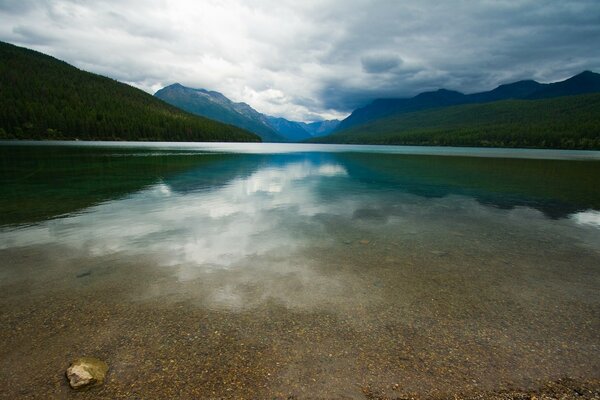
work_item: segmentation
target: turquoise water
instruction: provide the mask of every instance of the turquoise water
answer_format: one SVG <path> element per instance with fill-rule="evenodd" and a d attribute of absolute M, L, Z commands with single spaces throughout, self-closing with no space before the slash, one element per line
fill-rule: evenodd
<path fill-rule="evenodd" d="M 98 396 L 112 399 L 129 390 L 132 381 L 150 382 L 137 389 L 137 395 L 218 396 L 235 398 L 256 396 L 361 397 L 367 392 L 394 394 L 437 394 L 492 390 L 566 376 L 594 378 L 599 370 L 600 269 L 600 152 L 376 146 L 248 144 L 90 143 L 1 143 L 0 285 L 3 314 L 0 349 L 7 363 L 24 359 L 50 378 L 27 395 L 69 394 L 59 373 L 65 360 L 80 353 L 102 356 L 113 366 L 113 375 Z M 27 371 L 2 369 L 2 382 L 13 382 Z M 131 372 L 131 362 L 148 366 Z M 172 376 L 188 376 L 188 383 L 179 382 Z M 15 328 L 26 334 L 15 338 Z"/>

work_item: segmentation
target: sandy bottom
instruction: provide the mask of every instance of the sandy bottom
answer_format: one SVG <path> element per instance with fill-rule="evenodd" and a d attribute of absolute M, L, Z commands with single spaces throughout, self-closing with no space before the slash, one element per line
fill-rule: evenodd
<path fill-rule="evenodd" d="M 352 230 L 342 221 L 323 221 L 323 236 L 287 255 L 274 251 L 257 257 L 250 256 L 227 268 L 198 268 L 192 265 L 162 266 L 153 254 L 131 256 L 122 252 L 95 253 L 57 244 L 40 244 L 0 249 L 0 398 L 85 398 L 104 399 L 137 398 L 428 398 L 522 398 L 537 397 L 598 398 L 600 363 L 600 308 L 599 277 L 600 253 L 588 234 L 577 231 L 566 241 L 564 225 L 542 231 L 533 222 L 515 230 L 513 224 L 486 226 L 448 221 L 445 229 L 428 229 L 428 221 L 403 232 L 393 221 L 382 224 L 376 213 L 364 213 L 363 218 L 351 220 Z M 78 394 L 68 387 L 64 374 L 72 358 L 89 355 L 106 361 L 111 366 L 104 386 Z"/>

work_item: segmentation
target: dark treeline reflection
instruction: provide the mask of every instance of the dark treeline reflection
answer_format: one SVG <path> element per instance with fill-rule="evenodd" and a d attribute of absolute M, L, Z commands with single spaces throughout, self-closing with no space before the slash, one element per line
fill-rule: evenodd
<path fill-rule="evenodd" d="M 188 150 L 176 150 L 65 146 L 6 146 L 0 146 L 0 183 L 2 190 L 0 201 L 0 225 L 32 223 L 80 211 L 97 204 L 121 198 L 158 183 L 166 183 L 172 191 L 183 194 L 191 192 L 216 190 L 237 178 L 246 178 L 257 172 L 294 165 L 318 167 L 336 165 L 347 172 L 312 186 L 324 204 L 355 195 L 372 193 L 375 202 L 383 192 L 390 195 L 406 193 L 427 198 L 436 198 L 452 195 L 469 196 L 484 204 L 502 208 L 525 206 L 538 209 L 551 218 L 560 218 L 574 212 L 586 209 L 600 209 L 600 197 L 597 190 L 597 180 L 600 175 L 600 163 L 595 161 L 521 159 L 474 157 L 409 155 L 370 153 L 327 153 L 255 154 L 211 153 Z"/>
<path fill-rule="evenodd" d="M 594 161 L 495 158 L 481 157 L 435 156 L 352 153 L 339 153 L 335 155 L 336 162 L 342 163 L 351 177 L 362 182 L 373 190 L 399 191 L 429 198 L 453 195 L 460 195 L 472 197 L 481 203 L 501 208 L 511 208 L 517 206 L 525 206 L 537 209 L 552 218 L 561 218 L 573 212 L 588 209 L 600 209 L 600 198 L 598 190 L 597 181 L 600 176 L 600 162 Z"/>
<path fill-rule="evenodd" d="M 117 199 L 155 184 L 169 180 L 185 171 L 195 171 L 192 175 L 185 175 L 172 181 L 177 184 L 175 189 L 185 191 L 190 184 L 196 188 L 220 186 L 238 175 L 251 173 L 260 163 L 259 157 L 244 157 L 231 154 L 212 154 L 175 151 L 139 149 L 63 146 L 0 146 L 0 184 L 2 188 L 0 199 L 0 225 L 32 223 L 80 211 L 96 204 Z M 209 168 L 214 164 L 222 167 Z M 206 171 L 202 175 L 198 171 Z"/>

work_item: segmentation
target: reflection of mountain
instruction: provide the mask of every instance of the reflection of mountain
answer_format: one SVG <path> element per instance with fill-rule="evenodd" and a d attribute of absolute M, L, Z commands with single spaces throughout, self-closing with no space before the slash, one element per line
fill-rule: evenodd
<path fill-rule="evenodd" d="M 100 203 L 120 198 L 154 184 L 179 176 L 183 171 L 205 169 L 205 174 L 195 174 L 195 184 L 210 187 L 222 185 L 239 175 L 251 173 L 260 161 L 246 157 L 244 162 L 233 162 L 234 155 L 162 151 L 154 149 L 136 149 L 89 147 L 41 146 L 0 146 L 0 183 L 4 194 L 0 198 L 0 225 L 9 224 L 33 223 L 65 214 L 70 214 Z"/>
<path fill-rule="evenodd" d="M 260 191 L 273 192 L 274 188 L 284 186 L 293 181 L 299 181 L 312 176 L 333 176 L 345 173 L 334 161 L 330 155 L 322 153 L 293 153 L 289 154 L 232 154 L 218 162 L 202 165 L 171 176 L 163 181 L 174 192 L 182 194 L 212 190 L 231 185 L 240 185 L 247 186 L 242 190 L 249 192 Z"/>
<path fill-rule="evenodd" d="M 399 191 L 429 198 L 456 195 L 472 197 L 481 203 L 503 208 L 522 206 L 534 208 L 553 218 L 561 218 L 579 210 L 590 209 L 600 209 L 600 202 L 594 182 L 600 174 L 600 162 L 526 159 L 506 159 L 467 157 L 429 156 L 352 153 L 335 154 L 335 161 L 343 165 L 351 177 L 364 183 L 371 190 Z M 341 196 L 344 194 L 335 194 L 325 188 L 328 197 Z"/>
<path fill-rule="evenodd" d="M 71 214 L 67 217 L 4 232 L 3 241 L 15 245 L 58 242 L 98 254 L 121 251 L 137 254 L 155 253 L 155 260 L 164 265 L 234 266 L 244 262 L 246 257 L 266 255 L 280 257 L 276 267 L 280 270 L 282 263 L 299 245 L 299 234 L 311 238 L 322 229 L 318 220 L 312 225 L 306 221 L 312 216 L 322 213 L 335 213 L 336 204 L 321 202 L 313 187 L 336 177 L 346 178 L 346 171 L 340 166 L 324 159 L 318 153 L 289 155 L 233 155 L 225 157 L 203 154 L 199 156 L 219 161 L 197 165 L 159 180 L 155 183 L 120 198 L 89 207 L 82 213 Z M 149 152 L 137 154 L 145 158 L 162 157 Z M 122 154 L 135 159 L 135 154 Z M 180 156 L 176 154 L 167 156 L 174 159 Z"/>
<path fill-rule="evenodd" d="M 344 207 L 343 202 L 356 200 L 383 204 L 404 193 L 430 198 L 458 195 L 474 198 L 481 203 L 506 208 L 525 206 L 537 209 L 549 216 L 559 218 L 580 210 L 589 209 L 600 210 L 595 181 L 600 174 L 600 163 L 592 161 L 484 158 L 445 156 L 425 156 L 373 153 L 222 154 L 172 150 L 51 146 L 1 146 L 0 151 L 0 184 L 4 193 L 0 198 L 0 224 L 13 224 L 37 222 L 65 214 L 72 214 L 98 204 L 127 197 L 144 189 L 163 190 L 181 198 L 180 204 L 186 204 L 196 198 L 203 198 L 204 204 L 189 204 L 194 214 L 194 207 L 221 209 L 227 202 L 241 207 L 253 193 L 256 201 L 267 201 L 262 196 L 272 196 L 272 204 L 326 210 Z M 195 194 L 220 193 L 226 197 L 195 197 Z M 382 217 L 367 209 L 371 216 Z"/>
<path fill-rule="evenodd" d="M 578 211 L 588 209 L 600 209 L 600 203 L 594 182 L 600 174 L 600 163 L 587 161 L 496 158 L 355 153 L 294 153 L 290 154 L 237 155 L 217 163 L 189 170 L 166 181 L 173 190 L 182 193 L 213 188 L 226 184 L 246 185 L 246 190 L 276 191 L 286 181 L 301 181 L 315 176 L 339 178 L 320 182 L 316 187 L 323 205 L 335 204 L 361 193 L 373 194 L 373 202 L 382 200 L 381 194 L 407 193 L 426 198 L 439 198 L 451 195 L 459 195 L 473 198 L 482 204 L 500 208 L 527 207 L 534 208 L 553 218 L 561 218 Z"/>
<path fill-rule="evenodd" d="M 184 170 L 164 178 L 161 182 L 166 183 L 173 192 L 181 194 L 214 190 L 226 186 L 234 179 L 243 179 L 255 172 L 265 161 L 265 155 L 249 154 L 208 154 L 204 153 L 199 157 L 207 157 L 212 161 L 205 163 L 199 163 Z"/>

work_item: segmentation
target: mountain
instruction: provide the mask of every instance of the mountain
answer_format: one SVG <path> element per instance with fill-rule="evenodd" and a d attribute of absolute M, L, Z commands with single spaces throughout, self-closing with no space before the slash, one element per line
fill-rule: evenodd
<path fill-rule="evenodd" d="M 250 131 L 260 136 L 266 142 L 299 142 L 314 137 L 326 135 L 333 131 L 339 122 L 338 120 L 319 121 L 310 123 L 291 121 L 284 118 L 268 116 L 257 111 L 245 103 L 235 103 L 219 92 L 190 88 L 177 83 L 156 91 L 155 96 L 168 103 L 194 114 L 237 126 Z"/>
<path fill-rule="evenodd" d="M 600 74 L 589 71 L 585 71 L 577 75 L 564 81 L 544 85 L 541 89 L 527 97 L 533 99 L 548 98 L 581 94 L 588 93 L 600 92 Z"/>
<path fill-rule="evenodd" d="M 544 87 L 544 85 L 532 80 L 524 80 L 513 83 L 501 85 L 490 91 L 471 94 L 466 96 L 469 103 L 481 103 L 512 99 L 525 99 L 532 95 Z"/>
<path fill-rule="evenodd" d="M 441 89 L 437 91 L 423 93 L 411 98 L 399 98 L 377 99 L 366 106 L 358 109 L 340 123 L 335 131 L 338 132 L 375 121 L 392 115 L 462 104 L 474 104 L 513 99 L 535 99 L 548 98 L 597 92 L 600 91 L 600 74 L 586 71 L 561 82 L 543 84 L 532 80 L 528 80 L 502 85 L 490 91 L 466 95 L 458 92 Z"/>
<path fill-rule="evenodd" d="M 422 93 L 412 98 L 399 98 L 377 99 L 368 105 L 358 109 L 345 119 L 341 121 L 335 131 L 342 131 L 349 128 L 367 123 L 374 120 L 396 113 L 411 112 L 431 108 L 459 104 L 465 102 L 465 95 L 455 91 L 441 89 L 434 92 L 428 92 Z"/>
<path fill-rule="evenodd" d="M 294 142 L 300 142 L 315 137 L 325 136 L 331 133 L 338 125 L 340 121 L 338 120 L 327 120 L 308 123 L 292 121 L 282 118 L 268 116 L 268 121 L 279 134 L 283 136 L 288 140 Z"/>
<path fill-rule="evenodd" d="M 399 113 L 323 137 L 310 140 L 314 142 L 329 143 L 378 144 L 453 146 L 511 147 L 578 149 L 600 150 L 600 93 L 566 96 L 543 99 L 528 99 L 506 100 L 477 104 L 467 104 L 423 110 L 415 112 Z"/>
<path fill-rule="evenodd" d="M 339 126 L 340 121 L 336 119 L 332 120 L 328 120 L 318 121 L 310 123 L 301 123 L 305 130 L 314 137 L 326 136 L 335 130 Z"/>
<path fill-rule="evenodd" d="M 172 141 L 260 141 L 259 137 L 247 131 L 184 112 L 140 90 L 108 78 L 80 70 L 64 62 L 38 52 L 6 43 L 0 41 L 0 139 L 71 139 L 94 140 L 149 140 Z"/>
<path fill-rule="evenodd" d="M 290 121 L 284 118 L 267 116 L 269 123 L 281 136 L 285 137 L 288 141 L 295 142 L 299 142 L 313 137 L 305 128 L 303 123 L 300 122 Z"/>
<path fill-rule="evenodd" d="M 232 101 L 219 92 L 189 88 L 176 83 L 159 90 L 155 94 L 156 97 L 172 105 L 194 114 L 236 126 L 254 133 L 261 137 L 263 141 L 270 142 L 281 142 L 286 141 L 284 137 L 277 133 L 269 123 L 268 119 L 262 114 L 258 112 L 245 103 L 236 103 Z"/>

